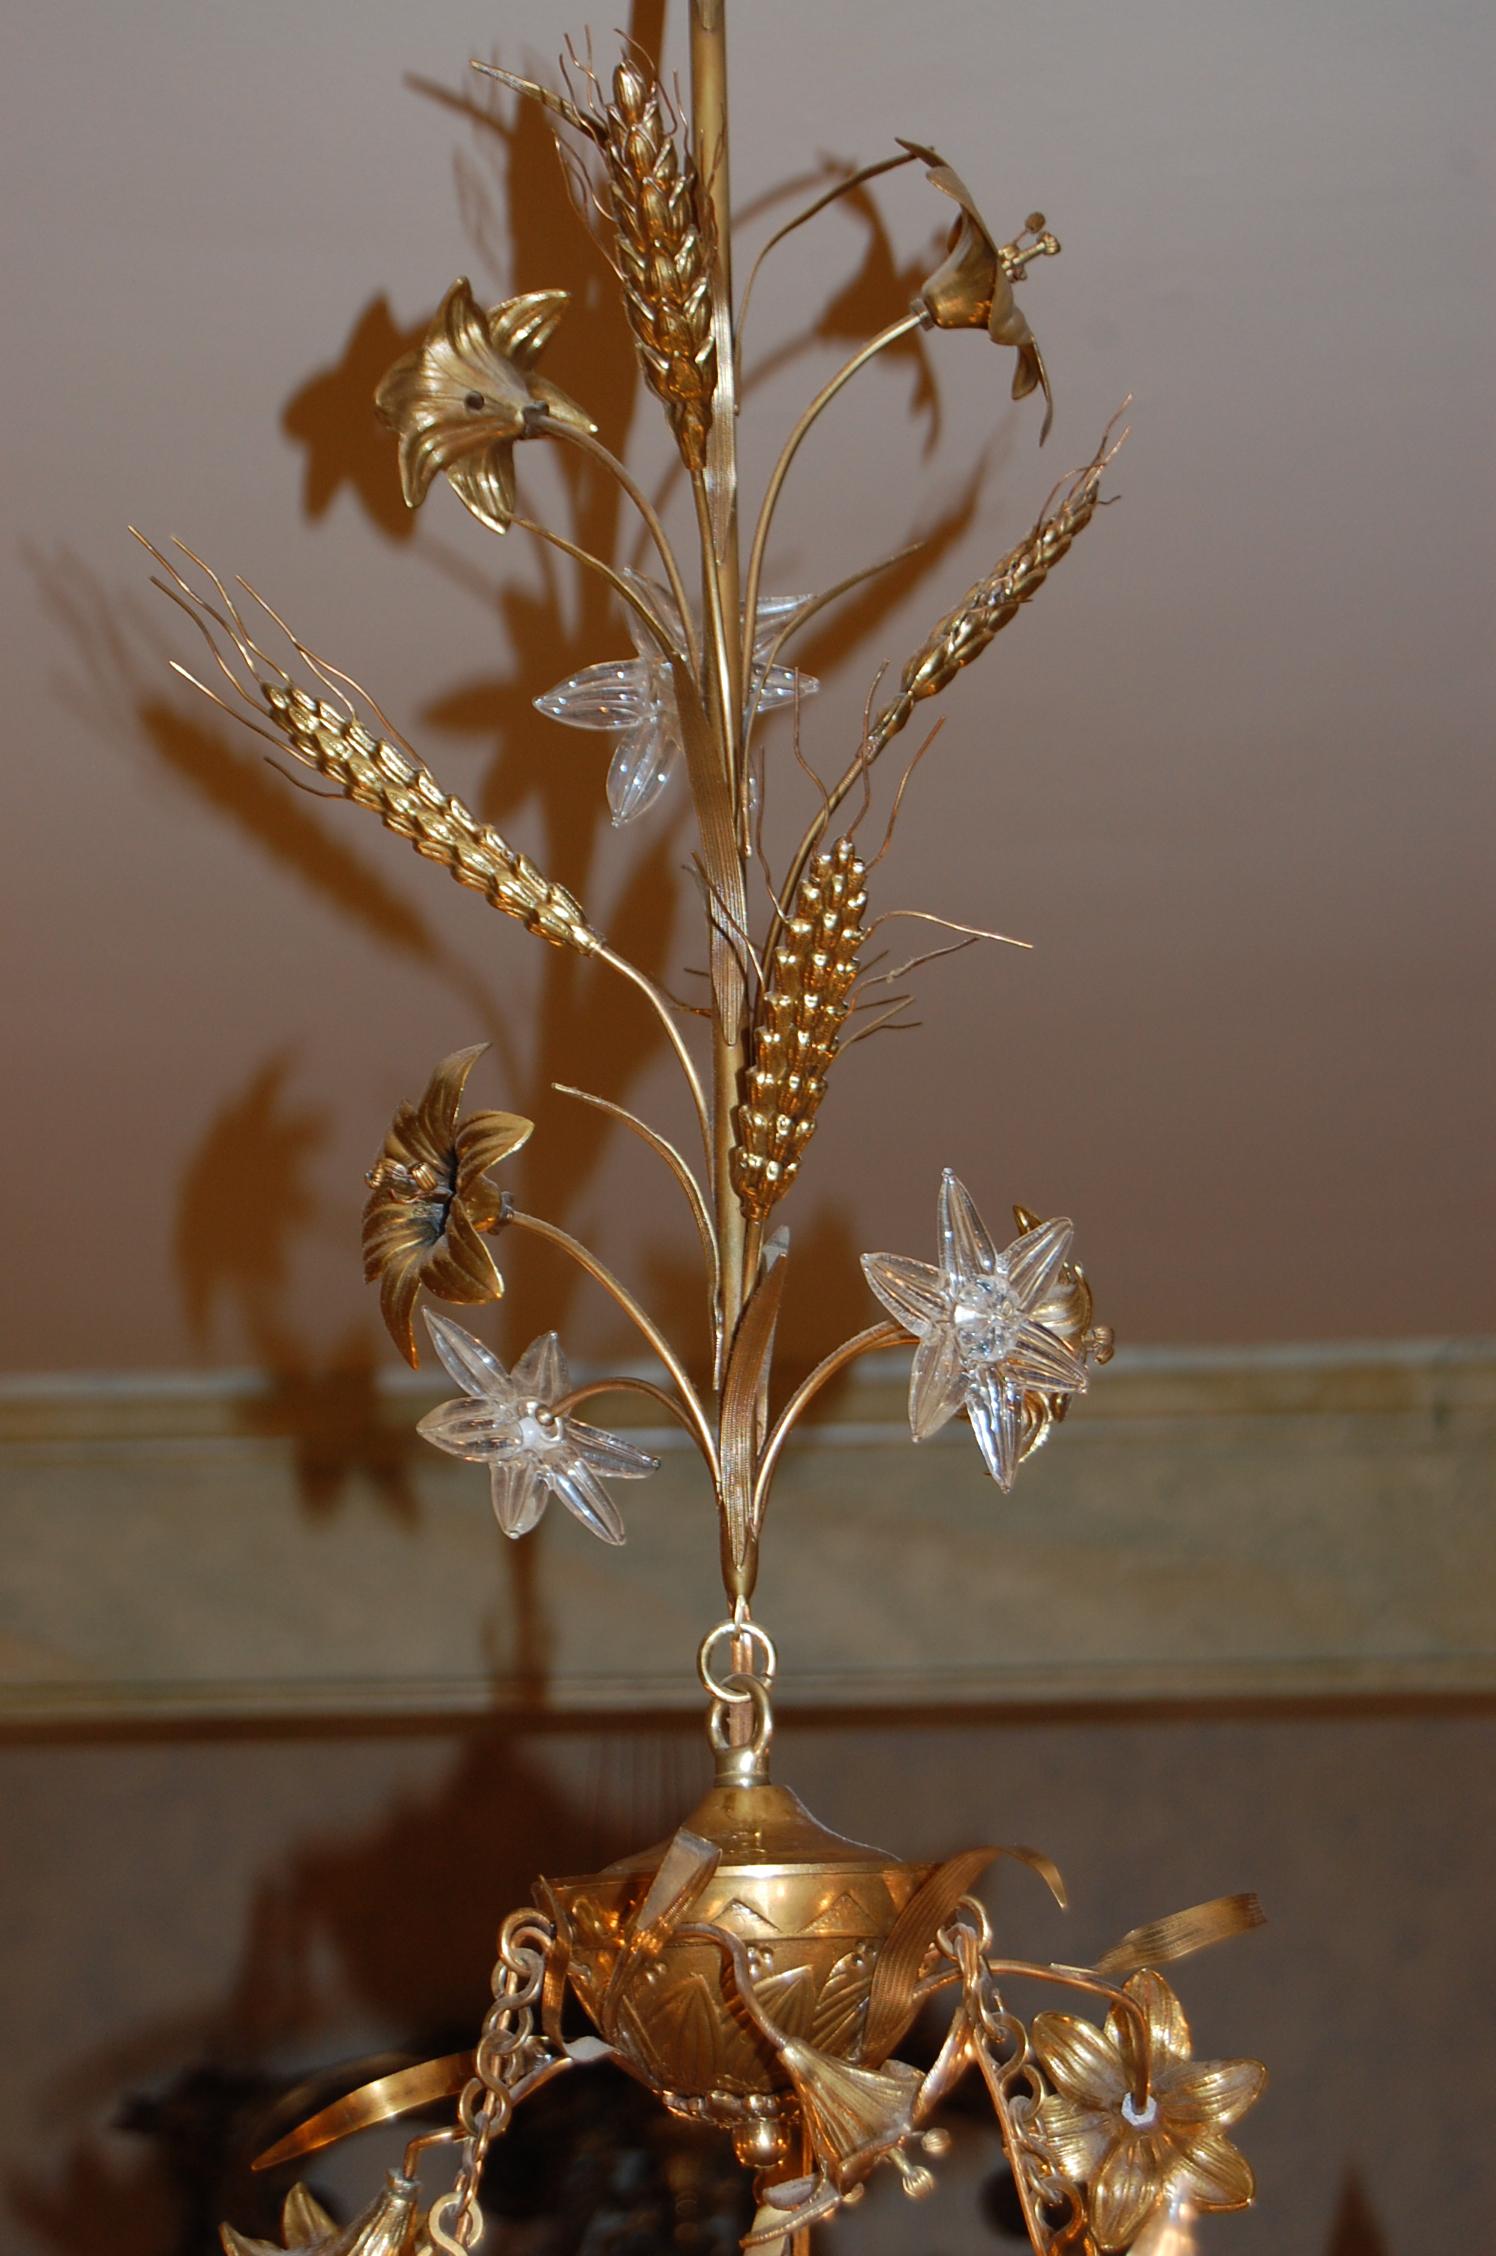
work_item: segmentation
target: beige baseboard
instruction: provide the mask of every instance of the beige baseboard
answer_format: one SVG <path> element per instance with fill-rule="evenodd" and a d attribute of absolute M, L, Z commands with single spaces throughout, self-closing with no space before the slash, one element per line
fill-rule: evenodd
<path fill-rule="evenodd" d="M 1496 1692 L 1496 1346 L 1486 1341 L 1121 1356 L 1005 1500 L 986 1479 L 963 1427 L 914 1449 L 901 1422 L 905 1364 L 873 1365 L 787 1458 L 774 1502 L 756 1610 L 780 1641 L 784 1699 L 824 1706 L 1456 1694 Z M 308 1392 L 251 1378 L 13 1381 L 0 1391 L 0 1714 L 11 1723 L 444 1715 L 506 1706 L 562 1712 L 692 1704 L 695 1643 L 721 1610 L 709 1513 L 695 1457 L 676 1432 L 660 1433 L 661 1474 L 621 1492 L 630 1542 L 611 1553 L 555 1509 L 526 1545 L 505 1544 L 488 1513 L 482 1473 L 432 1452 L 411 1431 L 428 1394 L 409 1386 Z"/>

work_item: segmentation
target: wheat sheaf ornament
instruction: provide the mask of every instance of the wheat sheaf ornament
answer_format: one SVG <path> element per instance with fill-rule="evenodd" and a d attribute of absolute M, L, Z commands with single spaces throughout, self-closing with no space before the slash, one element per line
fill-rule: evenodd
<path fill-rule="evenodd" d="M 579 213 L 617 281 L 631 346 L 678 460 L 670 508 L 650 497 L 590 410 L 542 372 L 567 294 L 544 288 L 485 306 L 466 278 L 434 278 L 430 322 L 375 395 L 407 504 L 466 510 L 494 535 L 544 540 L 604 583 L 633 646 L 537 698 L 543 718 L 608 734 L 614 822 L 642 820 L 680 770 L 689 789 L 704 985 L 689 1008 L 614 947 L 569 884 L 451 794 L 367 691 L 311 649 L 251 587 L 222 579 L 180 542 L 151 548 L 159 584 L 207 645 L 188 680 L 527 934 L 579 957 L 578 978 L 618 981 L 679 1072 L 682 1123 L 669 1132 L 598 1093 L 568 1089 L 631 1133 L 671 1178 L 704 1270 L 702 1334 L 671 1338 L 601 1253 L 526 1203 L 524 1092 L 496 1089 L 481 1043 L 410 1065 L 409 1098 L 369 1144 L 362 1258 L 397 1351 L 414 1365 L 428 1340 L 456 1392 L 420 1421 L 423 1439 L 483 1473 L 498 1530 L 524 1541 L 554 1504 L 558 1542 L 627 1544 L 621 1484 L 650 1476 L 656 1459 L 593 1416 L 592 1398 L 634 1393 L 681 1424 L 699 1456 L 725 1601 L 697 1648 L 713 1780 L 667 1840 L 584 1876 L 549 1877 L 499 1923 L 491 2002 L 471 2048 L 356 2088 L 258 2157 L 276 2169 L 377 2124 L 441 2110 L 354 2220 L 341 2225 L 299 2184 L 284 2203 L 279 2245 L 222 2227 L 226 2256 L 470 2256 L 490 2239 L 481 2193 L 495 2141 L 524 2136 L 523 2102 L 560 2075 L 621 2068 L 674 2114 L 726 2135 L 753 2181 L 748 2249 L 788 2253 L 874 2183 L 924 2195 L 949 2142 L 938 2113 L 955 2085 L 974 2080 L 989 2102 L 1035 2256 L 1186 2256 L 1206 2217 L 1250 2202 L 1253 2173 L 1232 2135 L 1266 2076 L 1251 2059 L 1201 2059 L 1164 1967 L 1259 1924 L 1254 1896 L 1224 1896 L 1138 1928 L 1088 1966 L 1026 1962 L 999 1951 L 977 1885 L 998 1858 L 1017 1860 L 1065 1904 L 1061 1875 L 1040 1851 L 988 1843 L 928 1864 L 833 1834 L 770 1774 L 777 1645 L 752 1608 L 775 1471 L 807 1408 L 856 1359 L 880 1351 L 907 1356 L 911 1437 L 966 1428 L 972 1493 L 1005 1494 L 1111 1355 L 1070 1219 L 1014 1206 L 1012 1230 L 990 1226 L 998 1185 L 940 1177 L 932 1246 L 864 1255 L 870 1320 L 784 1392 L 772 1367 L 780 1309 L 801 1282 L 789 1232 L 819 1123 L 857 1073 L 849 1052 L 904 1020 L 913 974 L 934 955 L 1005 936 L 897 902 L 895 822 L 927 737 L 886 789 L 881 756 L 1025 611 L 1093 521 L 1124 430 L 1053 484 L 1027 531 L 868 695 L 859 740 L 828 752 L 804 727 L 795 638 L 878 568 L 840 557 L 822 594 L 765 595 L 777 503 L 807 433 L 858 374 L 919 331 L 948 351 L 997 348 L 1020 416 L 1048 434 L 1055 391 L 1025 300 L 1060 244 L 1037 211 L 1007 240 L 945 157 L 915 140 L 844 172 L 768 240 L 736 300 L 729 215 L 726 0 L 692 0 L 689 99 L 633 44 L 605 70 L 591 42 L 569 47 L 555 85 L 479 65 L 552 126 Z M 749 300 L 766 254 L 839 200 L 912 165 L 904 181 L 950 229 L 930 274 L 822 387 L 786 436 L 760 496 L 737 479 L 738 371 Z M 572 1262 L 629 1318 L 656 1370 L 578 1382 L 542 1311 L 512 1366 L 480 1334 L 532 1236 Z M 527 468 L 546 445 L 581 455 L 619 490 L 645 560 L 602 557 L 526 511 Z M 802 832 L 772 880 L 763 860 L 765 804 L 812 786 Z M 917 2015 L 936 2000 L 945 2031 L 929 2066 L 902 2057 Z M 933 927 L 925 952 L 888 967 L 899 916 Z M 797 767 L 764 758 L 765 736 L 792 723 Z M 875 852 L 861 827 L 881 792 L 883 837 Z"/>

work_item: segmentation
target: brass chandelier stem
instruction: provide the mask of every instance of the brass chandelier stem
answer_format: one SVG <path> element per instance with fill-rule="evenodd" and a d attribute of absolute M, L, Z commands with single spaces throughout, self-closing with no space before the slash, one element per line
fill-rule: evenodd
<path fill-rule="evenodd" d="M 726 0 L 692 0 L 690 15 L 692 137 L 712 224 L 712 316 L 716 347 L 716 382 L 706 468 L 691 474 L 701 556 L 703 641 L 701 683 L 708 725 L 734 814 L 740 860 L 745 858 L 742 775 L 744 680 L 739 634 L 741 600 L 737 513 L 735 357 L 731 304 L 731 238 Z M 741 1031 L 713 1015 L 713 1186 L 720 1260 L 720 1330 L 718 1364 L 720 1372 L 752 1279 L 746 1270 L 744 1220 L 730 1173 L 734 1110 L 739 1100 L 746 1053 Z"/>

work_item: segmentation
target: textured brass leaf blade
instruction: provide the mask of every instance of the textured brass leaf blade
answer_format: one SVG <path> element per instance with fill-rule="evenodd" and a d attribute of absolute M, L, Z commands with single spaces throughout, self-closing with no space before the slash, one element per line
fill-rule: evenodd
<path fill-rule="evenodd" d="M 731 1572 L 735 1592 L 751 1595 L 757 1532 L 753 1524 L 752 1503 L 758 1435 L 759 1380 L 772 1345 L 787 1273 L 787 1261 L 780 1259 L 762 1273 L 738 1325 L 729 1354 L 722 1395 L 720 1441 L 724 1535 L 724 1569 Z"/>
<path fill-rule="evenodd" d="M 860 2057 L 876 2068 L 898 2040 L 910 2018 L 921 1965 L 933 1939 L 980 1874 L 1001 1851 L 992 1845 L 961 1853 L 935 1869 L 914 1894 L 894 1922 L 881 1951 L 870 1990 Z"/>
<path fill-rule="evenodd" d="M 653 1953 L 721 1860 L 721 1848 L 684 1826 L 674 1835 L 650 1886 L 631 1923 L 629 1945 L 631 1951 Z"/>
<path fill-rule="evenodd" d="M 1176 1961 L 1265 1924 L 1266 1915 L 1257 1896 L 1250 1892 L 1216 1898 L 1131 1930 L 1096 1963 L 1096 1972 L 1109 1977 L 1122 1976 Z"/>
<path fill-rule="evenodd" d="M 1061 1909 L 1067 1908 L 1067 1892 L 1060 1870 L 1043 1852 L 1019 1845 L 989 1845 L 960 1854 L 935 1870 L 910 1900 L 894 1924 L 880 1954 L 869 1995 L 860 2056 L 875 2066 L 897 2041 L 910 2016 L 921 1964 L 932 1941 L 980 1874 L 996 1857 L 1005 1856 L 1023 1864 L 1042 1878 Z"/>
<path fill-rule="evenodd" d="M 473 2071 L 473 2052 L 464 2051 L 401 2070 L 357 2088 L 315 2115 L 255 2158 L 252 2166 L 258 2173 L 275 2167 L 435 2101 L 459 2095 Z"/>
<path fill-rule="evenodd" d="M 735 1040 L 742 1026 L 746 982 L 741 952 L 747 936 L 746 892 L 738 850 L 731 793 L 691 670 L 680 657 L 670 660 L 692 795 L 698 818 L 702 867 L 710 897 L 710 973 L 714 1004 L 725 1038 Z"/>
<path fill-rule="evenodd" d="M 843 2057 L 849 2057 L 853 2051 L 852 2040 L 866 2007 L 868 1989 L 867 1952 L 860 1948 L 846 1954 L 836 1962 L 821 1991 L 809 2037 L 817 2049 Z"/>

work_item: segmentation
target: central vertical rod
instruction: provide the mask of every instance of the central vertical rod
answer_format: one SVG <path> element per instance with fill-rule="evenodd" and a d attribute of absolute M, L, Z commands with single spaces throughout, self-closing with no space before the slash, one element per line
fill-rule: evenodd
<path fill-rule="evenodd" d="M 741 584 L 737 511 L 735 340 L 732 320 L 726 0 L 690 0 L 692 131 L 695 156 L 713 217 L 714 253 L 712 283 L 716 378 L 707 472 L 693 474 L 702 559 L 703 675 L 709 721 L 732 799 L 740 840 L 745 796 L 742 772 L 744 691 L 741 657 Z M 744 1274 L 744 1221 L 730 1177 L 732 1114 L 739 1097 L 745 1053 L 742 1029 L 714 1025 L 714 1191 L 721 1260 L 721 1314 L 724 1357 L 752 1280 Z"/>

